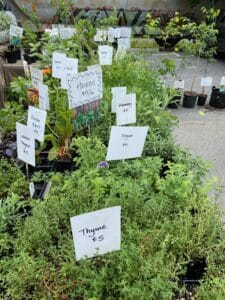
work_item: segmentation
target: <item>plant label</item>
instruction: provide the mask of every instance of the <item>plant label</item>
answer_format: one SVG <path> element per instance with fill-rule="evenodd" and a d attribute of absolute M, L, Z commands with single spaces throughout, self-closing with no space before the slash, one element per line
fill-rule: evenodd
<path fill-rule="evenodd" d="M 100 65 L 112 65 L 113 49 L 113 47 L 105 45 L 101 46 L 99 46 L 98 49 L 99 59 Z"/>
<path fill-rule="evenodd" d="M 65 57 L 64 59 L 63 72 L 64 75 L 61 78 L 61 88 L 66 89 L 68 89 L 68 87 L 67 83 L 70 78 L 74 75 L 78 73 L 78 59 Z"/>
<path fill-rule="evenodd" d="M 47 114 L 46 111 L 38 109 L 38 108 L 31 106 L 29 106 L 28 113 L 28 118 L 27 127 L 31 129 L 34 138 L 42 142 L 44 139 L 44 135 L 46 118 Z"/>
<path fill-rule="evenodd" d="M 225 77 L 222 77 L 220 83 L 221 86 L 225 86 Z"/>
<path fill-rule="evenodd" d="M 101 42 L 106 41 L 108 32 L 106 31 L 108 30 L 97 29 L 96 34 L 94 37 L 94 41 L 99 42 Z"/>
<path fill-rule="evenodd" d="M 111 111 L 112 113 L 116 113 L 117 101 L 117 99 L 126 95 L 127 89 L 126 87 L 113 87 L 111 90 L 113 96 L 112 98 L 111 107 Z"/>
<path fill-rule="evenodd" d="M 59 28 L 59 34 L 61 39 L 68 39 L 72 37 L 75 33 L 75 30 L 73 28 L 67 27 L 62 27 L 64 28 Z"/>
<path fill-rule="evenodd" d="M 30 70 L 32 85 L 34 87 L 37 89 L 39 88 L 39 84 L 43 82 L 43 75 L 42 71 L 31 66 L 30 65 Z"/>
<path fill-rule="evenodd" d="M 114 43 L 112 42 L 114 42 L 115 34 L 115 29 L 113 27 L 109 27 L 108 30 L 108 42 Z"/>
<path fill-rule="evenodd" d="M 202 77 L 201 80 L 201 87 L 211 87 L 212 85 L 212 77 Z"/>
<path fill-rule="evenodd" d="M 73 108 L 78 107 L 96 100 L 100 100 L 102 97 L 103 90 L 102 83 L 102 70 L 98 68 L 92 70 L 79 73 L 74 75 L 69 79 L 67 83 L 68 85 L 68 90 L 69 108 Z"/>
<path fill-rule="evenodd" d="M 32 130 L 28 127 L 24 125 L 17 122 L 16 124 L 17 144 L 17 153 L 18 159 L 19 159 L 30 165 L 35 166 L 35 142 Z"/>
<path fill-rule="evenodd" d="M 173 88 L 176 89 L 184 89 L 184 80 L 178 80 L 174 82 Z"/>
<path fill-rule="evenodd" d="M 40 109 L 46 111 L 44 110 L 48 110 L 50 109 L 49 100 L 49 95 L 48 86 L 41 83 L 39 85 L 39 107 Z"/>
<path fill-rule="evenodd" d="M 20 39 L 22 39 L 23 33 L 23 28 L 13 25 L 10 25 L 10 37 L 16 37 Z"/>
<path fill-rule="evenodd" d="M 121 27 L 120 30 L 120 38 L 130 38 L 131 36 L 132 31 L 131 27 Z"/>
<path fill-rule="evenodd" d="M 117 101 L 117 107 L 116 111 L 117 121 L 117 126 L 129 124 L 134 123 L 136 123 L 136 94 L 130 94 L 119 98 Z"/>
<path fill-rule="evenodd" d="M 35 187 L 34 182 L 30 182 L 29 185 L 29 187 L 30 197 L 33 198 L 35 191 Z"/>
<path fill-rule="evenodd" d="M 66 56 L 65 54 L 56 52 L 53 52 L 52 59 L 52 77 L 61 79 L 63 76 L 63 72 L 64 60 Z"/>
<path fill-rule="evenodd" d="M 119 38 L 118 41 L 118 50 L 126 48 L 127 49 L 131 48 L 130 47 L 130 38 Z"/>
<path fill-rule="evenodd" d="M 99 255 L 105 254 L 110 252 L 120 250 L 121 244 L 121 208 L 122 207 L 118 206 L 87 213 L 70 218 L 75 251 L 76 259 L 77 261 L 82 259 L 89 258 Z"/>
<path fill-rule="evenodd" d="M 58 36 L 59 36 L 59 32 L 58 28 L 53 28 L 51 29 L 45 29 L 45 31 L 47 34 L 48 32 L 51 37 Z"/>
<path fill-rule="evenodd" d="M 147 126 L 139 127 L 131 126 L 127 127 L 119 126 L 112 126 L 111 130 L 109 143 L 107 151 L 106 161 L 127 159 L 141 157 L 143 149 L 147 134 L 148 128 Z"/>
<path fill-rule="evenodd" d="M 23 66 L 25 75 L 28 77 L 30 76 L 29 67 L 27 61 L 23 60 Z"/>
<path fill-rule="evenodd" d="M 119 38 L 121 37 L 121 27 L 116 27 L 118 28 L 114 28 L 114 37 L 118 39 Z"/>

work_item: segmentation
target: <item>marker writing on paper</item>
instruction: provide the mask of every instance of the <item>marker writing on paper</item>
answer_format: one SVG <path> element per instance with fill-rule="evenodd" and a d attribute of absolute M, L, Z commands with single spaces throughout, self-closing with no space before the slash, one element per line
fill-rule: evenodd
<path fill-rule="evenodd" d="M 84 235 L 82 236 L 86 236 L 86 235 L 90 238 L 91 238 L 93 242 L 100 241 L 104 240 L 104 235 L 96 236 L 96 232 L 97 232 L 107 229 L 106 225 L 104 225 L 99 227 L 93 228 L 89 228 L 91 229 L 87 228 L 82 229 L 78 232 L 80 232 Z"/>
<path fill-rule="evenodd" d="M 121 136 L 124 140 L 125 141 L 129 140 L 128 139 L 133 137 L 133 135 L 121 134 Z M 123 142 L 122 146 L 124 147 L 128 146 L 128 142 Z"/>
<path fill-rule="evenodd" d="M 25 154 L 29 154 L 28 153 L 27 147 L 29 150 L 30 146 L 31 145 L 26 144 L 25 142 L 21 141 L 21 143 L 24 147 L 23 151 Z"/>

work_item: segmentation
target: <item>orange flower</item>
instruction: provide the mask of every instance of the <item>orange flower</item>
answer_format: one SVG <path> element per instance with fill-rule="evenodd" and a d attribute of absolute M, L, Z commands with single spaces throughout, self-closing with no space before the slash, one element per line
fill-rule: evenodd
<path fill-rule="evenodd" d="M 42 69 L 43 74 L 46 75 L 50 75 L 51 73 L 51 68 L 49 67 L 45 67 L 47 68 Z"/>

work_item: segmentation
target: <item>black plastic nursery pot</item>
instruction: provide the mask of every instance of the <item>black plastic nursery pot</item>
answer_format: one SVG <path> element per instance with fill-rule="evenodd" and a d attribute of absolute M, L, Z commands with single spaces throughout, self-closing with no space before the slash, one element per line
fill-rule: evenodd
<path fill-rule="evenodd" d="M 206 102 L 207 98 L 207 94 L 199 94 L 198 96 L 197 105 L 200 106 L 204 106 Z"/>
<path fill-rule="evenodd" d="M 168 103 L 167 107 L 173 109 L 177 109 L 179 107 L 181 100 L 181 95 L 177 95 L 179 96 L 174 96 L 171 100 L 169 104 Z"/>
<path fill-rule="evenodd" d="M 194 108 L 195 105 L 197 100 L 198 94 L 194 92 L 190 91 L 186 91 L 184 92 L 183 103 L 183 107 L 188 108 Z"/>
<path fill-rule="evenodd" d="M 21 49 L 19 48 L 14 50 L 15 51 L 15 55 L 17 60 L 21 60 Z"/>
<path fill-rule="evenodd" d="M 10 63 L 8 64 L 12 63 L 12 64 L 17 62 L 17 56 L 16 51 L 5 51 L 5 56 L 7 63 Z"/>
<path fill-rule="evenodd" d="M 31 56 L 30 50 L 29 48 L 25 48 L 24 51 L 24 60 L 27 61 L 28 65 L 29 65 L 36 62 L 37 58 L 33 56 Z"/>
<path fill-rule="evenodd" d="M 219 88 L 213 87 L 212 90 L 211 96 L 210 98 L 209 105 L 215 108 L 225 108 L 225 91 L 221 91 Z"/>

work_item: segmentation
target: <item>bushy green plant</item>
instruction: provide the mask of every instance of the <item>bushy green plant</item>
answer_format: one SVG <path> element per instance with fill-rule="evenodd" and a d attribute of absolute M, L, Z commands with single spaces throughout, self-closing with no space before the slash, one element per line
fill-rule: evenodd
<path fill-rule="evenodd" d="M 225 262 L 222 254 L 225 242 L 220 215 L 216 207 L 207 196 L 207 187 L 197 175 L 199 169 L 197 165 L 190 170 L 190 164 L 181 163 L 185 156 L 180 154 L 179 163 L 168 163 L 168 168 L 162 177 L 160 175 L 163 164 L 159 157 L 137 159 L 124 162 L 115 162 L 111 164 L 109 169 L 96 169 L 96 164 L 84 155 L 80 161 L 81 169 L 61 177 L 53 186 L 46 200 L 35 205 L 32 216 L 26 218 L 25 225 L 18 228 L 17 237 L 14 241 L 14 255 L 10 258 L 3 259 L 0 264 L 4 291 L 9 296 L 15 299 L 27 298 L 84 299 L 133 299 L 139 297 L 143 299 L 172 299 L 175 293 L 184 290 L 178 284 L 178 279 L 180 275 L 185 273 L 186 265 L 195 258 L 205 257 L 207 261 L 207 271 L 205 275 L 206 281 L 213 271 L 214 276 L 222 276 L 223 272 L 213 267 L 219 259 L 220 267 L 224 266 Z M 72 238 L 69 220 L 72 216 L 106 207 L 121 205 L 122 209 L 122 250 L 86 260 L 75 262 Z M 102 141 L 81 138 L 76 141 L 76 146 L 81 156 L 84 145 L 95 153 L 100 147 L 103 151 Z"/>
<path fill-rule="evenodd" d="M 10 24 L 12 24 L 12 22 L 9 16 L 6 15 L 4 11 L 0 11 L 0 31 L 7 30 L 9 30 Z"/>

